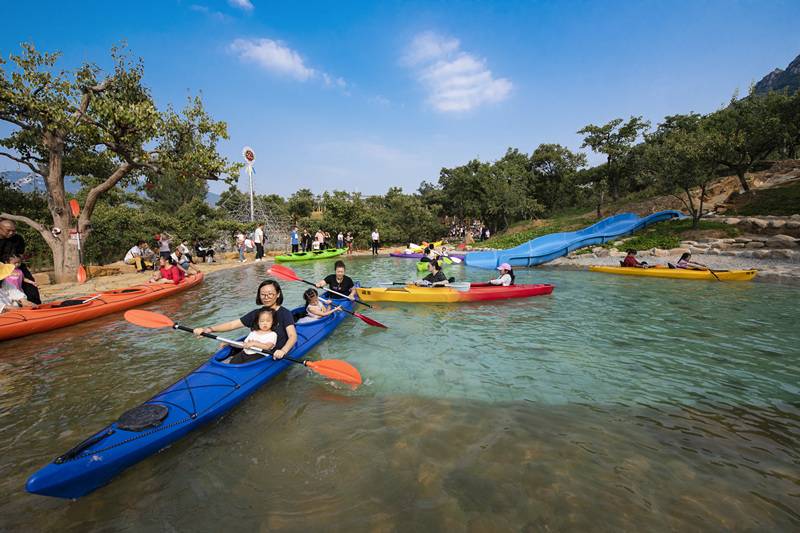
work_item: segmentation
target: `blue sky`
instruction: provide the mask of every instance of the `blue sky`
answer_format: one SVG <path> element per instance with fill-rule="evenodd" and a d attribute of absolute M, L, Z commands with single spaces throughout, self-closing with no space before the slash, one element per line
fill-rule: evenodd
<path fill-rule="evenodd" d="M 220 147 L 224 155 L 240 161 L 244 144 L 256 149 L 256 191 L 288 195 L 300 188 L 357 190 L 366 194 L 383 193 L 392 184 L 413 192 L 422 180 L 436 181 L 440 168 L 462 164 L 474 157 L 493 161 L 510 146 L 529 153 L 540 143 L 553 142 L 578 150 L 582 140 L 575 132 L 585 125 L 636 114 L 656 122 L 668 114 L 712 111 L 776 67 L 783 68 L 800 53 L 800 1 L 778 1 L 502 2 L 430 1 L 376 2 L 267 2 L 256 0 L 205 1 L 61 2 L 5 3 L 0 28 L 0 53 L 18 52 L 20 41 L 33 41 L 40 49 L 63 51 L 63 64 L 71 67 L 88 60 L 107 66 L 110 46 L 122 40 L 145 62 L 146 80 L 160 106 L 181 105 L 187 95 L 200 92 L 213 117 L 227 121 L 231 138 Z M 15 164 L 0 159 L 0 169 L 17 169 Z M 212 183 L 215 193 L 225 188 Z"/>

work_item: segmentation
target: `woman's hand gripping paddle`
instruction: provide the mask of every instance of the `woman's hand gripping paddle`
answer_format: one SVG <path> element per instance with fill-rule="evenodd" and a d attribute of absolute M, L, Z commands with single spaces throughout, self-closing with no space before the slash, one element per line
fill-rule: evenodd
<path fill-rule="evenodd" d="M 355 317 L 360 319 L 369 325 L 382 328 L 388 329 L 388 327 L 377 321 L 359 313 L 350 311 L 342 308 L 340 310 L 345 312 Z M 319 299 L 326 303 L 332 303 L 332 301 L 321 298 Z"/>
<path fill-rule="evenodd" d="M 320 374 L 331 379 L 346 383 L 355 388 L 362 383 L 361 375 L 355 367 L 341 360 L 331 359 L 318 361 L 300 360 L 285 356 L 282 359 L 303 365 Z M 169 328 L 193 333 L 193 329 L 176 323 L 166 316 L 158 313 L 136 309 L 125 311 L 124 317 L 127 321 L 141 327 L 154 329 Z M 208 333 L 204 333 L 201 335 L 240 348 L 244 347 L 241 342 L 221 337 Z M 260 354 L 270 357 L 268 353 L 258 350 L 250 349 Z"/>
<path fill-rule="evenodd" d="M 87 280 L 87 273 L 83 264 L 80 237 L 80 226 L 78 221 L 77 230 L 77 242 L 79 257 L 79 265 L 77 273 L 77 279 L 79 283 L 85 283 Z M 70 199 L 69 204 L 72 214 L 77 220 L 80 213 L 80 207 L 78 201 L 75 199 Z"/>
<path fill-rule="evenodd" d="M 268 273 L 278 278 L 289 281 L 298 281 L 316 287 L 316 284 L 301 278 L 290 268 L 282 265 L 274 265 L 268 269 Z M 329 287 L 326 291 L 343 297 L 349 299 L 349 296 L 332 290 Z M 371 308 L 373 307 L 369 304 L 356 299 L 355 302 L 368 307 Z"/>

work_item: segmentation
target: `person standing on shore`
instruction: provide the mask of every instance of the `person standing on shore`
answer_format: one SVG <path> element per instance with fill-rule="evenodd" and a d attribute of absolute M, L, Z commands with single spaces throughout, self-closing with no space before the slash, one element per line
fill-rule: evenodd
<path fill-rule="evenodd" d="M 162 232 L 156 236 L 156 240 L 158 241 L 159 245 L 159 256 L 169 260 L 171 256 L 171 243 L 169 235 L 165 232 Z"/>
<path fill-rule="evenodd" d="M 239 256 L 239 262 L 246 262 L 245 253 L 245 236 L 240 230 L 236 235 L 236 245 L 238 250 Z"/>
<path fill-rule="evenodd" d="M 255 261 L 258 262 L 262 261 L 264 253 L 264 246 L 265 236 L 263 228 L 265 224 L 259 223 L 256 228 L 254 234 L 254 240 L 256 251 L 256 256 Z"/>
<path fill-rule="evenodd" d="M 346 243 L 347 247 L 347 253 L 348 255 L 352 255 L 353 251 L 353 241 L 354 239 L 352 233 L 348 231 L 345 238 Z"/>
<path fill-rule="evenodd" d="M 380 240 L 380 236 L 378 231 L 376 227 L 371 234 L 372 250 L 372 255 L 378 255 L 378 252 Z"/>
<path fill-rule="evenodd" d="M 25 249 L 25 242 L 23 237 L 16 232 L 16 223 L 8 219 L 0 219 L 0 260 L 8 256 L 15 255 L 23 256 Z M 38 287 L 29 283 L 24 283 L 22 288 L 27 300 L 35 304 L 41 304 L 41 300 Z M 31 281 L 35 281 L 33 275 L 25 264 L 21 263 L 18 268 L 23 272 L 24 278 Z"/>
<path fill-rule="evenodd" d="M 301 243 L 303 252 L 307 252 L 311 251 L 312 247 L 312 238 L 310 234 L 307 229 L 304 229 L 303 235 Z"/>
<path fill-rule="evenodd" d="M 337 235 L 337 248 L 340 249 L 344 248 L 344 236 L 343 234 L 340 230 Z"/>
<path fill-rule="evenodd" d="M 296 254 L 299 250 L 299 241 L 298 230 L 297 226 L 293 226 L 290 236 L 291 252 Z"/>

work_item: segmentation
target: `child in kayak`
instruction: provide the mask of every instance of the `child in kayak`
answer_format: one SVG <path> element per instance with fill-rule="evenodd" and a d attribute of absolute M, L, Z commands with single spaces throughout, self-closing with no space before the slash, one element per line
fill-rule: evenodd
<path fill-rule="evenodd" d="M 675 268 L 679 269 L 700 270 L 709 270 L 708 266 L 692 261 L 691 260 L 691 253 L 687 252 L 682 254 L 680 258 L 675 265 Z"/>
<path fill-rule="evenodd" d="M 623 261 L 621 262 L 621 266 L 625 267 L 640 268 L 648 268 L 648 264 L 645 262 L 639 262 L 636 258 L 637 251 L 634 249 L 628 249 L 627 254 Z"/>
<path fill-rule="evenodd" d="M 324 303 L 320 301 L 316 290 L 312 288 L 308 288 L 303 295 L 306 305 L 307 318 L 314 320 L 316 320 L 332 314 L 341 309 L 341 306 L 331 309 Z"/>
<path fill-rule="evenodd" d="M 489 280 L 489 284 L 496 285 L 509 286 L 514 284 L 515 276 L 512 267 L 507 263 L 502 263 L 497 269 L 502 273 L 498 278 Z"/>
<path fill-rule="evenodd" d="M 438 260 L 432 260 L 428 265 L 429 274 L 421 280 L 417 280 L 413 283 L 418 286 L 432 287 L 441 286 L 447 286 L 449 283 L 447 278 L 441 269 Z"/>

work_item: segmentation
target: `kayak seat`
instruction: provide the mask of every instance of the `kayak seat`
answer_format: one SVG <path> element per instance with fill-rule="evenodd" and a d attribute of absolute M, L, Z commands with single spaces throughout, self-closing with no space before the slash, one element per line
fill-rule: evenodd
<path fill-rule="evenodd" d="M 165 406 L 158 404 L 142 404 L 123 413 L 117 421 L 117 427 L 122 430 L 131 431 L 140 431 L 160 425 L 167 416 L 170 410 Z"/>
<path fill-rule="evenodd" d="M 70 300 L 65 300 L 56 306 L 53 306 L 59 308 L 63 307 L 67 307 L 84 304 L 84 300 L 72 299 Z"/>

